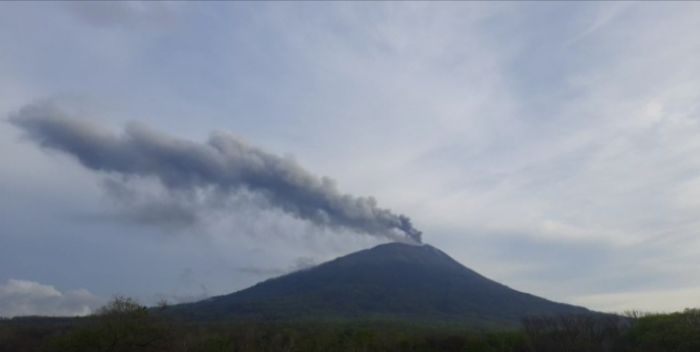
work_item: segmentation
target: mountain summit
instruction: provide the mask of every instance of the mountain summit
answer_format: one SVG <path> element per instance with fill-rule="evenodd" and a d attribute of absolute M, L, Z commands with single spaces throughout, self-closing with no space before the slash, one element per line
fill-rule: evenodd
<path fill-rule="evenodd" d="M 517 324 L 524 316 L 578 313 L 591 313 L 587 309 L 551 301 L 515 290 L 484 277 L 459 263 L 443 252 L 429 245 L 415 245 L 400 243 L 389 243 L 346 255 L 314 267 L 264 281 L 244 290 L 198 302 L 173 306 L 169 309 L 174 313 L 198 320 L 238 319 L 262 321 L 321 319 L 385 319 L 421 322 L 448 322 L 484 326 Z"/>

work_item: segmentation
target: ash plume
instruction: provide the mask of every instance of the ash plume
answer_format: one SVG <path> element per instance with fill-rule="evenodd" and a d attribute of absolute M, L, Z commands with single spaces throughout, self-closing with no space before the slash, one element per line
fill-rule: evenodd
<path fill-rule="evenodd" d="M 69 117 L 51 105 L 34 104 L 27 106 L 9 117 L 9 121 L 26 132 L 29 138 L 44 148 L 61 151 L 75 157 L 82 165 L 91 170 L 108 174 L 116 174 L 126 179 L 139 177 L 156 179 L 167 191 L 185 193 L 203 190 L 218 197 L 242 191 L 253 192 L 262 196 L 275 207 L 291 215 L 321 226 L 344 228 L 358 232 L 398 240 L 421 243 L 421 232 L 414 228 L 408 217 L 379 207 L 374 197 L 360 197 L 341 193 L 330 178 L 316 176 L 304 169 L 292 159 L 275 155 L 250 145 L 226 133 L 214 132 L 204 144 L 165 135 L 137 124 L 128 124 L 122 134 L 117 134 L 94 123 Z"/>

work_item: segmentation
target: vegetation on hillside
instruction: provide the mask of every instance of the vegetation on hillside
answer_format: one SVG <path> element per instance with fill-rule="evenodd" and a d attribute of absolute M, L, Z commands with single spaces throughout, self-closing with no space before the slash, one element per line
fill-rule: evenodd
<path fill-rule="evenodd" d="M 117 352 L 124 351 L 239 351 L 298 351 L 302 352 L 327 351 L 398 351 L 541 352 L 595 352 L 599 351 L 646 352 L 700 352 L 700 309 L 668 314 L 614 316 L 610 315 L 571 315 L 525 319 L 518 330 L 479 331 L 459 326 L 431 326 L 394 322 L 317 322 L 266 324 L 220 322 L 214 323 L 194 323 L 165 317 L 159 308 L 149 309 L 128 298 L 117 298 L 92 316 L 81 318 L 21 318 L 0 320 L 0 350 L 5 351 Z"/>
<path fill-rule="evenodd" d="M 197 302 L 172 306 L 167 310 L 169 314 L 193 321 L 207 322 L 231 320 L 265 322 L 324 320 L 355 320 L 359 317 L 364 319 L 412 321 L 424 324 L 460 324 L 478 327 L 516 327 L 523 317 L 535 315 L 585 314 L 590 312 L 585 308 L 554 302 L 529 294 L 517 291 L 487 278 L 464 266 L 438 249 L 428 245 L 419 246 L 400 243 L 387 243 L 368 249 L 352 253 L 317 266 L 264 281 L 241 291 Z"/>

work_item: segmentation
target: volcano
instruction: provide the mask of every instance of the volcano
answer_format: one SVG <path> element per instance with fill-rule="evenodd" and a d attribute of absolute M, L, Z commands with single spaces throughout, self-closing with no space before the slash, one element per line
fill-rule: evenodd
<path fill-rule="evenodd" d="M 516 326 L 523 317 L 566 314 L 586 314 L 592 312 L 582 307 L 553 302 L 533 295 L 517 291 L 487 278 L 464 266 L 443 252 L 429 245 L 416 245 L 400 243 L 389 243 L 349 254 L 316 266 L 264 281 L 241 291 L 196 302 L 171 306 L 168 311 L 186 318 L 196 320 L 291 321 L 310 320 L 394 320 L 421 323 L 456 323 L 477 326 Z"/>

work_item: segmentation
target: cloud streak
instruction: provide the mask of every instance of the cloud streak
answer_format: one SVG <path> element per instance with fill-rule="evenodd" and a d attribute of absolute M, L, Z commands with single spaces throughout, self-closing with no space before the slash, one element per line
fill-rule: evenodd
<path fill-rule="evenodd" d="M 84 289 L 71 291 L 62 292 L 58 290 L 53 286 L 26 280 L 10 279 L 4 284 L 0 284 L 0 316 L 9 317 L 32 315 L 55 316 L 81 316 L 90 314 L 94 309 L 100 305 L 101 299 Z"/>
<path fill-rule="evenodd" d="M 421 232 L 414 228 L 409 218 L 378 206 L 374 197 L 360 197 L 341 193 L 331 178 L 314 176 L 290 158 L 277 156 L 250 145 L 226 133 L 214 132 L 206 143 L 198 143 L 165 135 L 138 124 L 128 124 L 121 136 L 94 123 L 68 116 L 54 106 L 47 104 L 34 104 L 26 106 L 10 117 L 10 122 L 24 130 L 30 138 L 44 148 L 61 151 L 77 158 L 82 165 L 93 171 L 122 176 L 124 183 L 132 178 L 154 178 L 169 192 L 182 199 L 210 198 L 214 200 L 248 191 L 263 197 L 270 205 L 294 216 L 324 227 L 349 229 L 358 232 L 386 238 L 421 243 Z M 145 215 L 148 219 L 158 219 L 164 215 L 160 214 Z"/>

